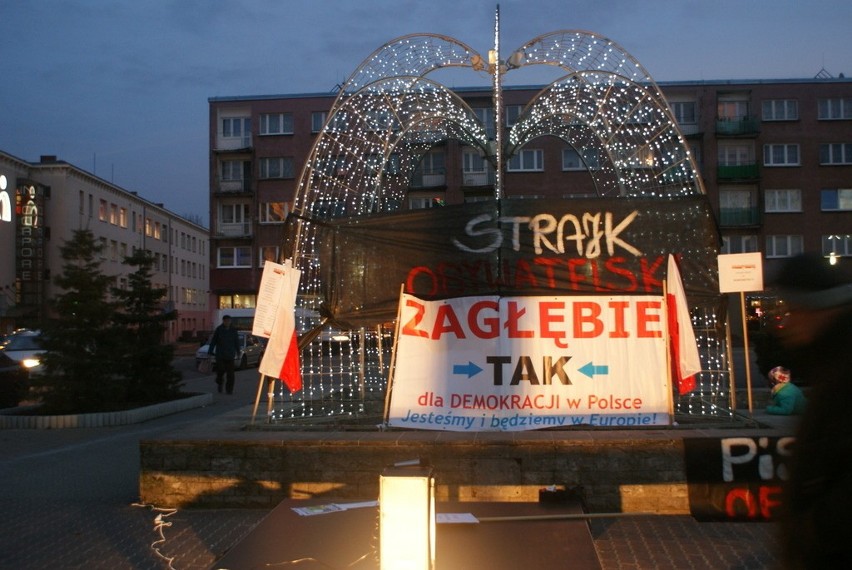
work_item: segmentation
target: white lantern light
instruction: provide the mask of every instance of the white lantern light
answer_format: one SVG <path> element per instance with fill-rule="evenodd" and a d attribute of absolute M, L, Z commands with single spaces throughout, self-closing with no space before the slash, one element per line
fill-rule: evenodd
<path fill-rule="evenodd" d="M 380 521 L 380 570 L 433 570 L 435 561 L 435 515 L 434 480 L 431 468 L 419 466 L 396 466 L 387 468 L 380 477 L 380 494 L 379 499 Z"/>

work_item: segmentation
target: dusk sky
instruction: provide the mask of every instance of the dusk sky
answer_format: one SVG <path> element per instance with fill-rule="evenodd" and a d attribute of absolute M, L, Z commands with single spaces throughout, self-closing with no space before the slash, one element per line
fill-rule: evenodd
<path fill-rule="evenodd" d="M 498 2 L 479 0 L 434 0 L 427 2 L 376 0 L 2 0 L 0 12 L 0 150 L 27 161 L 38 161 L 41 155 L 53 155 L 178 213 L 208 220 L 208 97 L 330 92 L 376 49 L 395 38 L 416 32 L 451 36 L 485 55 L 493 46 L 494 12 Z M 822 69 L 835 76 L 852 74 L 852 2 L 845 0 L 501 0 L 501 51 L 504 56 L 536 36 L 560 30 L 586 30 L 611 38 L 636 58 L 657 81 L 686 80 L 813 78 Z M 506 83 L 549 83 L 560 75 L 532 76 L 518 69 L 506 76 Z M 453 86 L 482 85 L 488 79 L 471 71 L 469 80 L 454 81 Z"/>

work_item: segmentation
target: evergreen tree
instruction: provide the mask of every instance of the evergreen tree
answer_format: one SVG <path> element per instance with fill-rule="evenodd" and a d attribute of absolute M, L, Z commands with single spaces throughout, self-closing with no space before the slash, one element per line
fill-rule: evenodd
<path fill-rule="evenodd" d="M 163 311 L 162 302 L 167 289 L 153 287 L 151 280 L 154 258 L 148 251 L 138 250 L 132 255 L 124 258 L 124 264 L 136 269 L 129 275 L 127 289 L 113 288 L 113 297 L 118 300 L 120 309 L 116 316 L 116 321 L 124 349 L 121 358 L 127 401 L 145 403 L 164 401 L 173 398 L 178 394 L 181 374 L 172 367 L 174 347 L 163 342 L 167 322 L 176 319 L 176 311 Z"/>
<path fill-rule="evenodd" d="M 33 384 L 41 391 L 46 410 L 52 413 L 62 413 L 99 411 L 121 399 L 122 387 L 118 380 L 116 351 L 119 347 L 112 318 L 115 312 L 115 305 L 109 301 L 108 294 L 115 278 L 102 273 L 100 258 L 103 247 L 90 230 L 76 230 L 60 248 L 63 263 L 62 273 L 54 279 L 63 292 L 54 298 L 48 320 L 43 328 L 46 353 L 44 362 L 45 374 L 33 379 Z"/>

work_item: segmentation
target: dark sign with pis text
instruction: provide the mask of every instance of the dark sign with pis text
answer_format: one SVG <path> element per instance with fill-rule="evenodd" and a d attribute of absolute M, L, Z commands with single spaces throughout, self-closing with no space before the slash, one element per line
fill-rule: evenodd
<path fill-rule="evenodd" d="M 699 521 L 771 521 L 777 518 L 781 504 L 782 486 L 787 477 L 787 465 L 794 443 L 794 437 L 732 437 L 723 439 L 709 438 L 688 438 L 684 440 L 686 470 L 691 515 Z"/>

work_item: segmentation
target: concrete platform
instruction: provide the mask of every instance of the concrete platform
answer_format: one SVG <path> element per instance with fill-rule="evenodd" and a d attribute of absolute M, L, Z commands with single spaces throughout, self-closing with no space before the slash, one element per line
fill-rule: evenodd
<path fill-rule="evenodd" d="M 646 512 L 676 515 L 690 514 L 684 455 L 684 441 L 690 438 L 784 437 L 793 436 L 797 418 L 769 416 L 758 412 L 736 425 L 697 424 L 650 429 L 619 430 L 606 428 L 475 433 L 361 430 L 343 431 L 251 429 L 251 406 L 208 424 L 202 424 L 141 443 L 140 496 L 144 502 L 178 508 L 272 508 L 284 499 L 351 498 L 378 496 L 378 475 L 386 465 L 418 457 L 430 463 L 436 471 L 436 498 L 445 501 L 536 501 L 539 489 L 553 484 L 582 487 L 591 512 Z"/>

